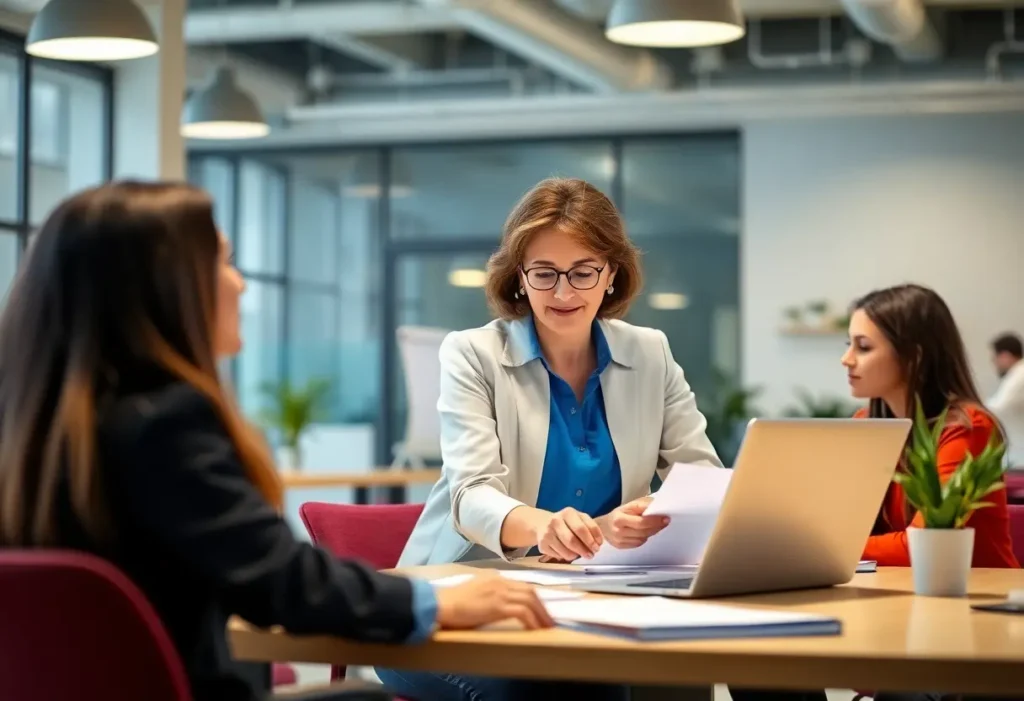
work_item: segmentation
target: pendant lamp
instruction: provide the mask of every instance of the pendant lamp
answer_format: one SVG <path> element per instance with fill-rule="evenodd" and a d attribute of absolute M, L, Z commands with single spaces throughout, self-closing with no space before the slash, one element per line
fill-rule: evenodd
<path fill-rule="evenodd" d="M 181 132 L 186 138 L 211 139 L 246 139 L 266 136 L 271 130 L 254 98 L 238 86 L 234 71 L 227 66 L 218 68 L 210 84 L 194 93 L 184 105 Z"/>
<path fill-rule="evenodd" d="M 154 30 L 141 8 L 132 0 L 51 0 L 35 15 L 26 40 L 26 50 L 30 55 L 50 59 L 73 61 L 111 61 L 139 58 L 155 54 L 159 48 Z"/>
<path fill-rule="evenodd" d="M 710 46 L 728 43 L 741 38 L 745 33 L 744 21 L 736 0 L 616 0 L 608 16 L 606 27 L 606 37 L 616 43 L 636 46 L 673 48 Z"/>

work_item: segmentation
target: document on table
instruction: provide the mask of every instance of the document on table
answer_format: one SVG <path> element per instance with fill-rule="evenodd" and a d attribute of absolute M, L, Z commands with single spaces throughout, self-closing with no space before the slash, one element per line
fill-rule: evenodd
<path fill-rule="evenodd" d="M 586 593 L 582 591 L 566 589 L 549 589 L 539 588 L 536 589 L 538 597 L 545 601 L 553 601 L 582 598 Z M 467 582 L 475 576 L 474 574 L 464 573 L 466 574 L 458 574 L 431 580 L 430 583 L 435 587 L 441 588 L 455 586 Z M 546 584 L 567 584 L 566 580 L 556 582 L 543 582 Z M 501 571 L 503 576 L 509 573 L 508 571 Z M 513 579 L 520 579 L 520 581 L 529 581 L 514 577 L 510 577 Z"/>
<path fill-rule="evenodd" d="M 841 633 L 841 622 L 835 618 L 808 613 L 748 608 L 731 605 L 685 601 L 660 597 L 619 597 L 551 602 L 545 607 L 559 625 L 585 631 L 615 635 L 645 640 L 822 635 L 835 635 Z"/>
<path fill-rule="evenodd" d="M 677 463 L 654 496 L 644 515 L 665 515 L 671 519 L 670 524 L 640 547 L 620 550 L 605 541 L 593 558 L 579 558 L 573 563 L 589 568 L 617 566 L 647 567 L 696 565 L 700 562 L 714 526 L 733 473 L 730 469 Z"/>

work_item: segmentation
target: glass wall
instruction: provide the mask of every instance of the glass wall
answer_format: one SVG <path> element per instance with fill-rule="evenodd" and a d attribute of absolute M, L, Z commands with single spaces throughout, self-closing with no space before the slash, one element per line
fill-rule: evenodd
<path fill-rule="evenodd" d="M 24 38 L 0 31 L 0 297 L 5 298 L 16 272 L 19 259 L 30 233 L 59 201 L 71 193 L 107 180 L 111 171 L 111 146 L 110 137 L 113 79 L 111 70 L 86 64 L 45 61 L 28 57 L 24 50 Z"/>
<path fill-rule="evenodd" d="M 614 199 L 644 257 L 646 287 L 626 319 L 663 330 L 697 393 L 712 392 L 715 369 L 733 375 L 739 371 L 739 183 L 740 145 L 735 132 L 640 138 L 417 145 L 361 151 L 298 153 L 203 154 L 192 157 L 191 176 L 214 193 L 220 211 L 238 213 L 238 261 L 260 299 L 252 304 L 251 328 L 246 328 L 246 350 L 234 367 L 247 410 L 254 410 L 260 401 L 250 399 L 255 376 L 262 381 L 329 379 L 333 390 L 328 421 L 375 425 L 378 463 L 390 463 L 393 445 L 402 439 L 405 423 L 405 378 L 396 344 L 396 328 L 407 324 L 459 330 L 485 324 L 491 319 L 482 290 L 486 260 L 498 243 L 503 222 L 516 201 L 538 181 L 554 175 L 585 178 Z M 283 182 L 267 191 L 270 171 Z M 283 213 L 273 202 L 286 192 Z"/>

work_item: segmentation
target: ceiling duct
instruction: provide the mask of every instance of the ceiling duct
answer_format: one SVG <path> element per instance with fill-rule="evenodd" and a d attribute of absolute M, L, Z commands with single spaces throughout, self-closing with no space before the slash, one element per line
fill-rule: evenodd
<path fill-rule="evenodd" d="M 556 4 L 571 13 L 593 22 L 603 24 L 610 12 L 615 0 L 555 0 Z"/>
<path fill-rule="evenodd" d="M 925 62 L 939 60 L 943 53 L 942 41 L 936 29 L 929 19 L 923 0 L 840 0 L 846 12 L 853 22 L 868 38 L 891 46 L 898 57 L 909 62 Z"/>
<path fill-rule="evenodd" d="M 674 85 L 674 73 L 649 50 L 617 45 L 606 40 L 600 27 L 586 23 L 558 8 L 536 0 L 418 0 L 423 5 L 446 9 L 453 13 L 466 30 L 524 59 L 597 92 L 641 91 L 664 90 Z"/>

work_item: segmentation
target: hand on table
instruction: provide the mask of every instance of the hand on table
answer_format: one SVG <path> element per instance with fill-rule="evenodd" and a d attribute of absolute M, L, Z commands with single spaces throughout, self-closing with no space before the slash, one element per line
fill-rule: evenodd
<path fill-rule="evenodd" d="M 544 520 L 535 527 L 538 548 L 541 554 L 557 560 L 570 562 L 580 557 L 590 557 L 597 552 L 604 539 L 601 529 L 592 517 L 568 506 L 557 513 L 546 514 Z"/>
<path fill-rule="evenodd" d="M 507 619 L 517 619 L 528 629 L 550 628 L 555 624 L 537 595 L 533 585 L 508 579 L 497 575 L 475 576 L 464 584 L 436 589 L 437 605 L 437 621 L 441 628 L 452 629 L 470 629 Z"/>
<path fill-rule="evenodd" d="M 635 548 L 645 543 L 647 539 L 659 532 L 669 524 L 669 518 L 664 516 L 642 516 L 651 502 L 652 497 L 648 496 L 629 502 L 618 507 L 608 514 L 596 520 L 606 540 L 618 549 Z"/>

